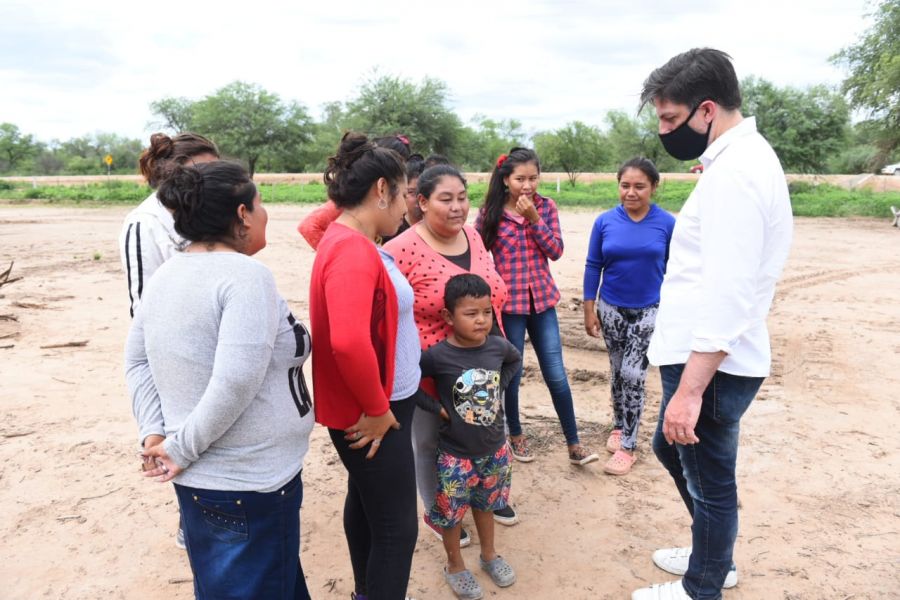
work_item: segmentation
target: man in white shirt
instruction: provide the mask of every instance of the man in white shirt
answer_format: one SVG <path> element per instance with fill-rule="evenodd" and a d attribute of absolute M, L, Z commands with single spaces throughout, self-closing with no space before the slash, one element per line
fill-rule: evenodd
<path fill-rule="evenodd" d="M 783 170 L 772 148 L 756 130 L 755 119 L 740 114 L 741 96 L 737 77 L 728 54 L 708 48 L 688 50 L 652 72 L 644 84 L 641 100 L 654 104 L 659 121 L 660 139 L 668 152 L 680 160 L 700 160 L 705 170 L 676 220 L 656 324 L 648 353 L 649 362 L 660 367 L 663 393 L 657 430 L 653 442 L 654 452 L 672 476 L 692 518 L 692 547 L 657 550 L 653 556 L 655 565 L 684 579 L 637 590 L 632 600 L 719 600 L 722 588 L 737 585 L 737 572 L 731 559 L 738 528 L 735 470 L 740 420 L 769 372 L 771 355 L 766 320 L 778 279 L 789 252 L 793 227 L 790 201 Z"/>

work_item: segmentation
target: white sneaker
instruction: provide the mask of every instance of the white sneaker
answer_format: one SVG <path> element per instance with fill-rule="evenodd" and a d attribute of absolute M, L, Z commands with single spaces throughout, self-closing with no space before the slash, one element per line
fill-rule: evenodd
<path fill-rule="evenodd" d="M 687 570 L 692 550 L 692 547 L 672 548 L 656 550 L 651 557 L 655 565 L 666 572 L 676 575 L 684 575 Z M 727 575 L 722 588 L 729 589 L 735 587 L 738 582 L 738 574 L 736 569 L 731 569 Z"/>
<path fill-rule="evenodd" d="M 690 596 L 688 596 L 683 587 L 681 580 L 661 584 L 655 584 L 650 587 L 636 590 L 631 596 L 632 600 L 691 600 Z"/>

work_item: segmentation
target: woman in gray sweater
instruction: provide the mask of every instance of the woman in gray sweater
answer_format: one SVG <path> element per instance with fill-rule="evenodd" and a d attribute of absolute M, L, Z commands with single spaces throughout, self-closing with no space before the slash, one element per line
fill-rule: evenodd
<path fill-rule="evenodd" d="M 301 368 L 311 349 L 309 336 L 277 292 L 270 269 L 251 257 L 265 246 L 267 215 L 254 184 L 241 166 L 221 160 L 194 166 L 178 166 L 159 187 L 158 198 L 173 213 L 176 231 L 190 242 L 186 249 L 162 265 L 146 288 L 126 344 L 126 376 L 142 441 L 153 434 L 166 437 L 163 442 L 143 449 L 145 476 L 173 482 L 181 509 L 196 598 L 309 598 L 299 556 L 299 511 L 302 498 L 301 471 L 313 422 L 312 404 Z"/>

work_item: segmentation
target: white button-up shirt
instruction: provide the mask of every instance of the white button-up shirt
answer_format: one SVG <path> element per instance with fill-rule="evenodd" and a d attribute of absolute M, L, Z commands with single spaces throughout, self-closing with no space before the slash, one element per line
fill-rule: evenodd
<path fill-rule="evenodd" d="M 766 140 L 757 132 L 755 118 L 745 119 L 718 137 L 700 157 L 704 172 L 679 214 L 674 229 L 656 324 L 648 352 L 649 361 L 655 365 L 684 364 L 692 351 L 707 353 L 721 351 L 728 353 L 718 370 L 734 375 L 764 377 L 770 373 L 771 353 L 766 320 L 773 298 L 776 284 L 788 255 L 792 236 L 793 220 L 786 180 L 778 158 Z"/>

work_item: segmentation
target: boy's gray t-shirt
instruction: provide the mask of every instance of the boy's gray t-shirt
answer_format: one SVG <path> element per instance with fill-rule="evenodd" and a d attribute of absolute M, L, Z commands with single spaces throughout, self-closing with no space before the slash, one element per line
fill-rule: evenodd
<path fill-rule="evenodd" d="M 439 403 L 422 393 L 427 399 L 422 407 L 438 414 L 442 406 L 450 417 L 449 421 L 441 419 L 438 448 L 456 456 L 473 459 L 491 455 L 502 447 L 506 439 L 504 426 L 503 395 L 507 385 L 522 365 L 521 354 L 509 341 L 500 336 L 489 335 L 483 346 L 468 348 L 457 347 L 445 340 L 427 349 L 421 357 L 422 377 L 434 377 L 439 397 Z"/>
<path fill-rule="evenodd" d="M 203 489 L 270 492 L 290 481 L 301 470 L 314 420 L 311 400 L 301 369 L 310 352 L 310 336 L 278 293 L 270 270 L 259 261 L 236 252 L 180 253 L 162 265 L 149 282 L 132 325 L 126 347 L 126 376 L 142 441 L 149 434 L 166 435 L 165 450 L 184 471 L 174 478 L 175 483 Z"/>

